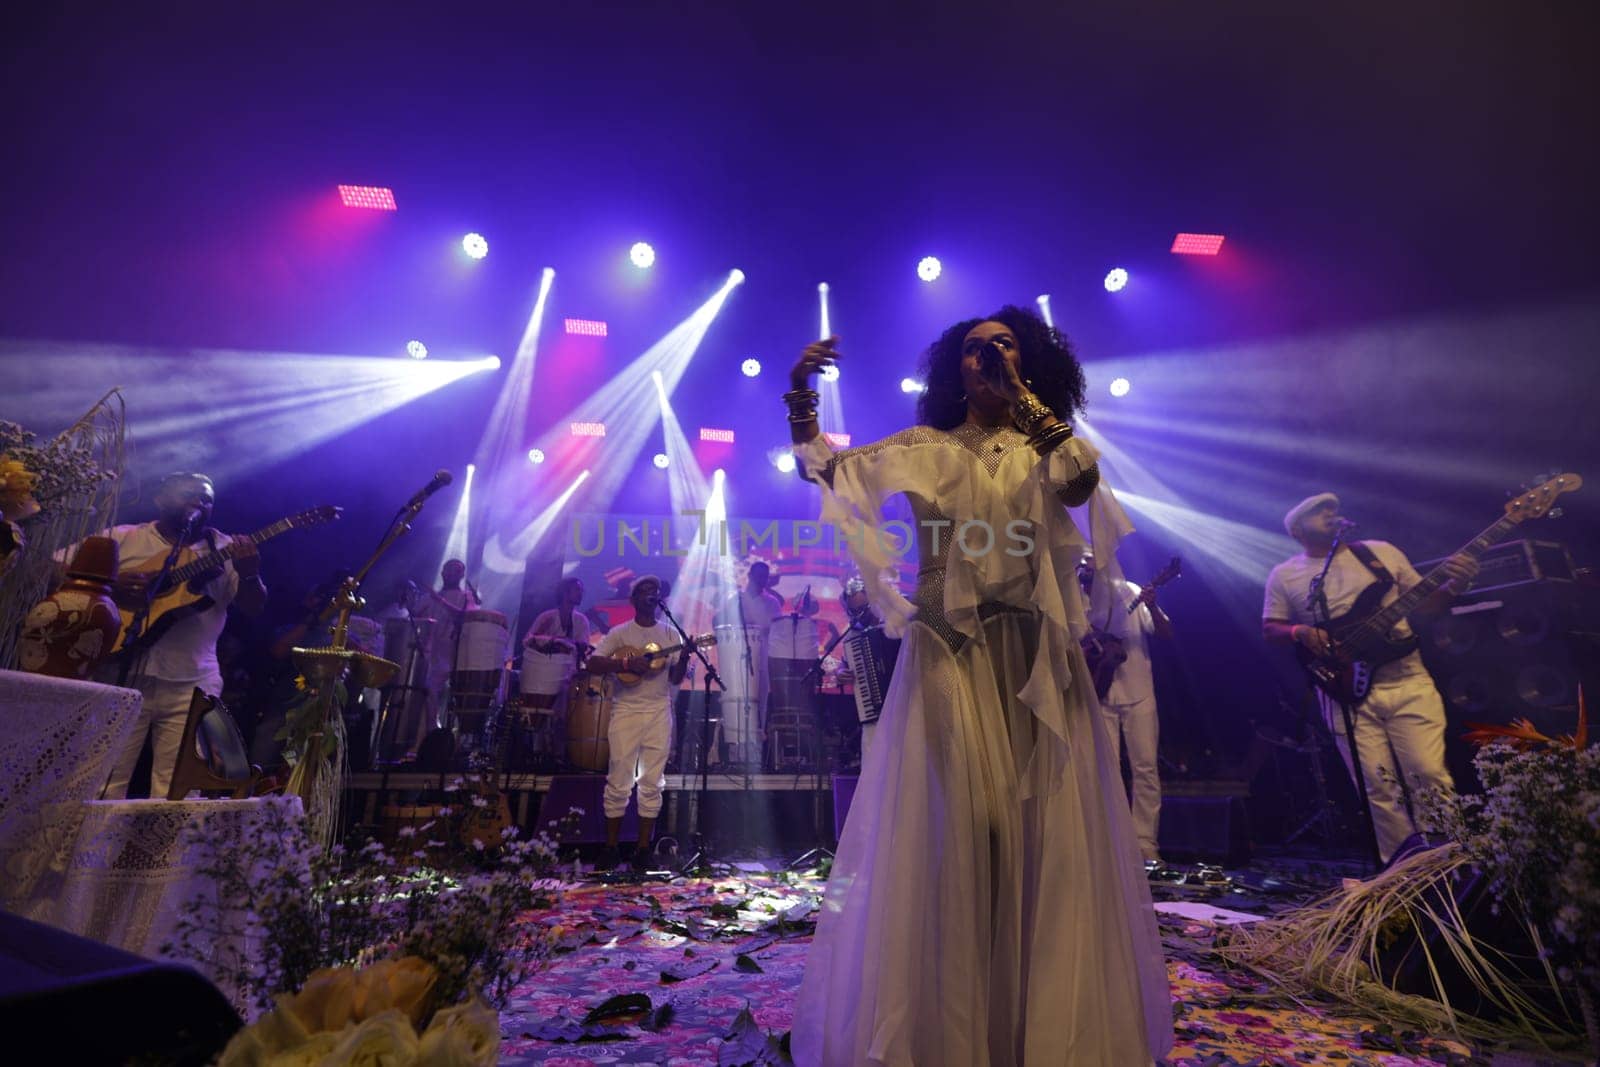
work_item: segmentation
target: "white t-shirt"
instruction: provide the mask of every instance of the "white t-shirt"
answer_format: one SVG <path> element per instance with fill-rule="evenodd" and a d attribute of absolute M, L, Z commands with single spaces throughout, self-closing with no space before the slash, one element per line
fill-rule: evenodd
<path fill-rule="evenodd" d="M 667 666 L 655 674 L 646 676 L 636 686 L 626 686 L 613 681 L 613 714 L 624 712 L 642 713 L 651 711 L 671 713 L 671 687 L 668 674 L 679 653 L 673 652 L 670 657 Z M 611 658 L 619 648 L 628 647 L 641 649 L 650 643 L 662 648 L 680 643 L 677 632 L 663 622 L 647 628 L 639 625 L 635 618 L 614 628 L 601 639 L 595 654 Z"/>
<path fill-rule="evenodd" d="M 1285 620 L 1291 623 L 1314 625 L 1317 621 L 1310 604 L 1310 584 L 1324 566 L 1325 558 L 1311 558 L 1303 552 L 1272 568 L 1267 580 L 1263 612 L 1264 620 Z M 1334 619 L 1348 611 L 1360 593 L 1379 579 L 1346 546 L 1341 546 L 1331 563 L 1325 585 L 1329 613 Z M 1393 545 L 1382 541 L 1368 540 L 1363 542 L 1396 579 L 1382 599 L 1383 606 L 1393 603 L 1403 591 L 1422 580 L 1405 555 Z M 1375 676 L 1378 680 L 1389 680 L 1425 670 L 1418 653 L 1414 652 L 1379 669 Z M 1410 635 L 1411 629 L 1403 619 L 1394 630 L 1397 635 Z"/>
<path fill-rule="evenodd" d="M 1141 604 L 1136 611 L 1130 613 L 1126 610 L 1140 594 L 1141 589 L 1135 582 L 1119 582 L 1120 593 L 1117 599 L 1120 605 L 1109 631 L 1124 641 L 1123 649 L 1128 658 L 1119 666 L 1104 703 L 1119 705 L 1131 705 L 1154 697 L 1153 671 L 1149 653 L 1147 636 L 1154 631 L 1153 615 L 1148 605 Z"/>
<path fill-rule="evenodd" d="M 226 562 L 221 572 L 205 584 L 204 591 L 216 603 L 203 612 L 189 615 L 172 625 L 144 655 L 140 673 L 146 676 L 176 682 L 193 682 L 221 677 L 216 652 L 217 641 L 226 623 L 227 610 L 237 593 L 239 581 L 232 562 Z M 107 534 L 119 544 L 119 568 L 125 571 L 154 560 L 159 564 L 171 549 L 171 544 L 161 536 L 153 523 L 116 526 Z M 200 555 L 210 554 L 210 545 L 203 539 L 189 547 Z M 231 543 L 231 538 L 219 532 L 213 536 L 219 549 Z"/>

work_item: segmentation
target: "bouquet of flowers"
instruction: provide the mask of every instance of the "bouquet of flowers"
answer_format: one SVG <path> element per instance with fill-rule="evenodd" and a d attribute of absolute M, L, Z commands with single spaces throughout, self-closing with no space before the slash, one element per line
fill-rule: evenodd
<path fill-rule="evenodd" d="M 431 1012 L 439 975 L 434 967 L 415 956 L 374 962 L 364 968 L 342 967 L 315 971 L 298 993 L 278 996 L 277 1008 L 234 1036 L 219 1060 L 221 1067 L 263 1067 L 268 1064 L 346 1064 L 427 1065 L 431 1067 L 490 1067 L 498 1061 L 499 1039 L 497 1013 L 478 999 Z"/>

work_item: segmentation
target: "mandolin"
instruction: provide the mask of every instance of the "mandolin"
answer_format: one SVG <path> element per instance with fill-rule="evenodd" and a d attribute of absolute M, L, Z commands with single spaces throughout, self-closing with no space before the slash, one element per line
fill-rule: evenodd
<path fill-rule="evenodd" d="M 621 661 L 637 656 L 648 656 L 648 667 L 643 673 L 619 672 L 614 676 L 620 684 L 631 687 L 637 685 L 646 677 L 656 674 L 666 666 L 671 655 L 680 651 L 691 644 L 697 648 L 707 648 L 718 644 L 715 634 L 705 634 L 692 638 L 691 642 L 678 644 L 664 648 L 657 647 L 653 642 L 641 648 L 624 646 L 612 651 L 607 658 Z"/>
<path fill-rule="evenodd" d="M 216 602 L 204 593 L 204 587 L 238 551 L 231 543 L 215 552 L 197 552 L 193 546 L 182 547 L 176 563 L 160 587 L 150 590 L 150 609 L 143 628 L 132 646 L 134 651 L 152 646 L 173 625 L 183 618 L 206 611 Z M 325 504 L 282 519 L 248 535 L 248 540 L 258 545 L 292 529 L 306 528 L 331 522 L 339 518 L 342 508 Z M 147 594 L 141 591 L 128 601 L 117 600 L 121 618 L 113 653 L 128 651 L 127 632 Z M 165 562 L 165 557 L 159 555 L 135 567 L 124 568 L 123 575 L 147 574 L 153 582 Z"/>

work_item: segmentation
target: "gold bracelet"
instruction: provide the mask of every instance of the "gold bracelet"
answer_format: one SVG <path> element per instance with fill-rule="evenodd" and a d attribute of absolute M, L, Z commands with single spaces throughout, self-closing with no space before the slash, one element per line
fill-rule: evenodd
<path fill-rule="evenodd" d="M 1019 430 L 1030 438 L 1036 435 L 1044 422 L 1054 414 L 1034 393 L 1026 392 L 1013 404 L 1012 417 L 1014 423 Z"/>
<path fill-rule="evenodd" d="M 1065 423 L 1058 423 L 1031 437 L 1029 442 L 1038 454 L 1042 456 L 1054 450 L 1063 441 L 1072 436 L 1072 429 Z"/>

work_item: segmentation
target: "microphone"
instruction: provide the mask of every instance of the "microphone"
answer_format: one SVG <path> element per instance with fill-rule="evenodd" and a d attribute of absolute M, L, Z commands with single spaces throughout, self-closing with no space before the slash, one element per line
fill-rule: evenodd
<path fill-rule="evenodd" d="M 420 508 L 426 499 L 444 487 L 452 483 L 454 476 L 446 469 L 439 469 L 427 485 L 413 495 L 407 506 L 414 509 Z"/>
<path fill-rule="evenodd" d="M 1335 522 L 1336 527 L 1341 533 L 1350 531 L 1359 528 L 1357 523 L 1342 517 Z"/>
<path fill-rule="evenodd" d="M 1005 356 L 1004 351 L 998 343 L 991 340 L 983 345 L 980 350 L 980 359 L 986 370 L 997 373 L 1004 364 Z"/>

